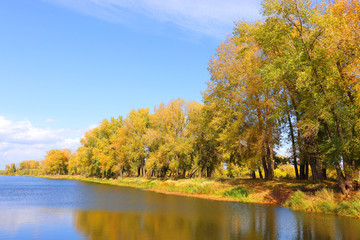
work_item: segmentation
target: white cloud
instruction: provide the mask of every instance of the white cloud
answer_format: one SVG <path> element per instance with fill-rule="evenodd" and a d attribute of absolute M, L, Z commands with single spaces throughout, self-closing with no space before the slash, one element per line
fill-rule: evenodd
<path fill-rule="evenodd" d="M 161 22 L 167 22 L 195 32 L 215 37 L 223 38 L 227 34 L 229 34 L 233 26 L 233 21 L 246 20 L 255 20 L 260 18 L 260 0 L 140 0 L 136 1 L 130 0 L 43 0 L 45 1 L 55 3 L 104 20 L 123 23 L 133 21 L 134 15 L 139 14 L 151 19 Z"/>
<path fill-rule="evenodd" d="M 83 136 L 86 129 L 75 130 L 67 129 L 62 129 L 40 128 L 34 127 L 31 122 L 27 120 L 15 122 L 7 119 L 3 116 L 0 116 L 0 169 L 4 169 L 5 164 L 16 162 L 16 163 L 25 160 L 36 160 L 43 159 L 47 151 L 51 149 L 60 149 L 67 148 L 74 151 L 80 144 L 80 138 Z"/>
<path fill-rule="evenodd" d="M 6 207 L 2 207 L 1 213 L 2 219 L 6 219 L 6 221 L 2 221 L 0 225 L 0 231 L 8 236 L 17 236 L 20 230 L 30 228 L 26 231 L 31 237 L 38 236 L 38 232 L 42 232 L 42 229 L 45 224 L 49 227 L 58 225 L 64 222 L 73 222 L 73 213 L 70 209 L 37 207 L 29 206 L 24 207 L 16 205 L 16 207 L 10 204 Z M 31 228 L 28 227 L 31 226 Z"/>

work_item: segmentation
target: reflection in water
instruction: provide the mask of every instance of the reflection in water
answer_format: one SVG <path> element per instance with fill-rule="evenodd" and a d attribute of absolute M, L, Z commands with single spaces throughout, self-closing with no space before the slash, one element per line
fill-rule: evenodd
<path fill-rule="evenodd" d="M 183 217 L 175 215 L 150 214 L 132 213 L 107 212 L 93 211 L 78 211 L 75 215 L 75 223 L 78 231 L 82 232 L 86 236 L 88 236 L 92 239 L 160 239 L 158 240 L 167 239 L 228 239 L 228 236 L 222 236 L 226 233 L 219 231 L 222 227 L 215 224 L 215 222 L 204 221 L 199 219 L 184 219 Z"/>
<path fill-rule="evenodd" d="M 42 207 L 12 208 L 8 204 L 6 207 L 0 203 L 1 214 L 0 215 L 0 240 L 43 239 L 59 240 L 70 239 L 85 239 L 82 235 L 74 230 L 72 225 L 73 219 L 73 211 L 66 209 L 58 209 Z"/>
<path fill-rule="evenodd" d="M 71 211 L 55 209 L 41 208 L 33 207 L 28 208 L 6 209 L 1 208 L 0 220 L 2 220 L 0 226 L 0 231 L 7 232 L 10 234 L 14 234 L 21 229 L 27 226 L 31 226 L 34 231 L 38 226 L 49 225 L 56 225 L 58 226 L 64 222 L 72 221 L 73 217 Z"/>
<path fill-rule="evenodd" d="M 285 208 L 252 204 L 245 204 L 230 202 L 224 202 L 161 194 L 130 188 L 62 180 L 54 180 L 35 178 L 0 176 L 0 239 L 62 239 L 152 239 L 157 240 L 168 239 L 172 240 L 211 239 L 227 240 L 234 239 L 317 239 L 360 239 L 360 220 L 321 214 L 313 214 L 291 211 Z"/>
<path fill-rule="evenodd" d="M 242 213 L 248 213 L 243 215 L 233 214 L 230 218 L 222 213 L 211 219 L 207 218 L 204 219 L 200 216 L 193 216 L 169 214 L 98 211 L 93 210 L 83 211 L 76 211 L 74 217 L 74 223 L 77 230 L 85 236 L 92 240 L 109 239 L 143 239 L 145 240 L 156 239 L 160 240 L 165 239 L 177 240 L 175 239 L 220 239 L 224 240 L 233 239 L 344 239 L 360 239 L 359 222 L 347 221 L 349 219 L 339 218 L 332 216 L 314 215 L 303 213 L 289 213 L 288 209 L 270 207 L 264 208 L 255 205 L 245 206 L 246 210 L 242 209 Z"/>

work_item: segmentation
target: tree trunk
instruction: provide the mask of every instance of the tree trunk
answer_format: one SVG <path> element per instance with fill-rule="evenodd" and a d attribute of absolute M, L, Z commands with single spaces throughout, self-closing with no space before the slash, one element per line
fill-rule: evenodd
<path fill-rule="evenodd" d="M 263 179 L 262 171 L 261 170 L 259 166 L 258 170 L 259 174 L 259 178 L 262 179 Z"/>
<path fill-rule="evenodd" d="M 200 173 L 199 178 L 203 178 L 205 175 L 205 166 L 203 166 Z"/>
<path fill-rule="evenodd" d="M 273 151 L 273 147 L 268 145 L 267 148 L 267 160 L 268 174 L 266 178 L 266 180 L 273 180 L 274 174 L 274 166 Z"/>
<path fill-rule="evenodd" d="M 295 172 L 296 179 L 299 179 L 299 175 L 297 162 L 297 158 L 296 149 L 294 133 L 290 115 L 289 110 L 287 113 L 288 117 L 290 132 L 291 139 L 292 143 L 293 159 L 294 168 Z"/>
<path fill-rule="evenodd" d="M 347 158 L 343 156 L 343 161 L 345 176 L 344 175 L 342 170 L 340 166 L 340 158 L 336 164 L 336 170 L 337 174 L 338 184 L 341 190 L 344 195 L 348 196 L 351 189 L 352 189 L 353 185 L 352 177 L 347 168 L 348 168 L 348 160 Z M 341 140 L 343 140 L 342 129 L 341 124 L 336 115 L 334 114 L 336 117 L 337 129 L 337 133 Z M 327 134 L 328 140 L 331 141 L 332 139 L 329 129 L 326 122 L 324 122 L 324 127 Z"/>
<path fill-rule="evenodd" d="M 322 175 L 320 169 L 319 171 L 320 167 L 319 161 L 318 159 L 314 153 L 310 153 L 309 160 L 309 162 L 311 167 L 313 180 L 316 181 L 321 181 L 322 179 Z"/>
<path fill-rule="evenodd" d="M 322 171 L 322 179 L 325 180 L 327 179 L 327 170 L 326 166 L 323 166 L 322 169 L 321 173 Z"/>
<path fill-rule="evenodd" d="M 264 168 L 265 179 L 268 179 L 268 169 L 266 161 L 266 157 L 264 155 L 262 158 L 263 169 Z"/>
<path fill-rule="evenodd" d="M 309 164 L 307 159 L 303 158 L 300 162 L 300 179 L 303 180 L 307 180 L 309 175 Z"/>
<path fill-rule="evenodd" d="M 301 180 L 305 180 L 306 179 L 305 174 L 305 161 L 301 162 L 300 163 L 300 178 Z"/>
<path fill-rule="evenodd" d="M 142 158 L 141 160 L 140 167 L 141 168 L 140 171 L 141 176 L 144 177 L 145 175 L 144 170 L 145 172 L 145 167 L 144 169 L 145 163 L 145 159 Z"/>
<path fill-rule="evenodd" d="M 251 170 L 251 175 L 252 179 L 256 179 L 256 175 L 254 170 Z"/>
<path fill-rule="evenodd" d="M 212 173 L 213 171 L 212 167 L 207 167 L 206 171 L 207 169 L 207 177 L 210 178 L 212 177 Z"/>
<path fill-rule="evenodd" d="M 306 159 L 305 158 L 304 150 L 303 141 L 300 129 L 301 128 L 297 127 L 297 143 L 299 152 L 299 156 L 298 154 L 300 168 L 299 177 L 302 180 L 307 180 L 308 178 L 308 163 Z M 299 123 L 300 119 L 299 113 L 297 111 L 297 107 L 295 103 L 294 99 L 291 99 L 295 112 L 296 122 Z"/>
<path fill-rule="evenodd" d="M 140 177 L 141 169 L 140 165 L 137 169 L 137 174 L 138 172 L 137 177 Z"/>
<path fill-rule="evenodd" d="M 352 188 L 352 181 L 348 179 L 344 176 L 342 171 L 340 167 L 340 164 L 337 164 L 336 167 L 337 176 L 338 180 L 338 183 L 342 193 L 347 196 L 348 196 L 350 191 Z"/>

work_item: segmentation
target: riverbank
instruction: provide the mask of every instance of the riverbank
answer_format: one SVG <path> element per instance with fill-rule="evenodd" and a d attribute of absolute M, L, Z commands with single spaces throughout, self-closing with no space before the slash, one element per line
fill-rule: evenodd
<path fill-rule="evenodd" d="M 356 218 L 360 218 L 360 193 L 353 192 L 350 197 L 346 197 L 337 191 L 336 182 L 332 181 L 326 181 L 319 183 L 301 180 L 282 180 L 278 179 L 271 181 L 244 179 L 221 179 L 217 180 L 199 179 L 181 179 L 175 180 L 169 179 L 165 180 L 141 178 L 127 178 L 111 179 L 89 178 L 81 176 L 55 175 L 40 176 L 44 178 L 75 180 L 104 184 L 133 187 L 156 192 L 215 200 L 226 201 L 234 201 L 248 203 L 253 203 L 277 205 L 286 207 L 295 210 L 332 214 Z"/>

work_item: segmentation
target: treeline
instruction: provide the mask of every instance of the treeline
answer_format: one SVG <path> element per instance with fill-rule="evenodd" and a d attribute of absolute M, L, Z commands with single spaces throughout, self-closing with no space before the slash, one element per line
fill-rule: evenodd
<path fill-rule="evenodd" d="M 211 125 L 211 113 L 206 105 L 200 104 L 192 101 L 188 102 L 178 99 L 156 107 L 152 113 L 147 109 L 132 110 L 126 118 L 121 117 L 103 120 L 96 128 L 89 130 L 81 140 L 81 146 L 73 153 L 69 150 L 50 150 L 43 161 L 24 161 L 17 165 L 13 164 L 6 166 L 5 173 L 13 175 L 39 175 L 43 174 L 72 175 L 81 175 L 89 177 L 114 178 L 125 176 L 189 178 L 196 177 L 237 177 L 249 175 L 250 171 L 259 170 L 259 178 L 263 176 L 261 168 L 254 168 L 246 162 L 237 162 L 230 159 L 228 153 L 220 149 L 219 131 Z M 275 166 L 288 163 L 288 158 L 277 156 L 275 160 Z M 282 171 L 278 176 L 289 177 Z"/>
<path fill-rule="evenodd" d="M 252 177 L 256 177 L 255 172 L 269 180 L 274 179 L 274 169 L 278 163 L 287 161 L 276 156 L 275 150 L 284 142 L 291 146 L 291 161 L 296 179 L 307 179 L 311 176 L 316 182 L 326 179 L 329 171 L 335 171 L 342 193 L 347 194 L 353 187 L 353 179 L 357 178 L 360 161 L 360 71 L 360 3 L 356 0 L 333 0 L 316 4 L 310 1 L 292 0 L 264 0 L 263 5 L 263 20 L 254 23 L 246 22 L 237 23 L 231 36 L 218 47 L 216 54 L 209 63 L 211 78 L 203 95 L 203 104 L 178 99 L 159 106 L 151 113 L 146 109 L 133 110 L 124 118 L 105 120 L 96 128 L 87 132 L 81 141 L 82 145 L 74 154 L 64 150 L 51 150 L 44 161 L 45 172 L 51 174 L 77 174 L 104 177 L 133 176 L 163 177 L 167 176 L 182 177 L 211 177 L 217 172 L 235 168 L 245 169 L 251 172 Z"/>
<path fill-rule="evenodd" d="M 7 175 L 40 175 L 42 172 L 42 161 L 30 160 L 26 160 L 21 162 L 18 164 L 13 163 L 5 165 L 5 169 L 4 171 L 0 171 L 0 174 Z"/>
<path fill-rule="evenodd" d="M 49 170 L 48 173 L 58 173 L 79 174 L 87 176 L 108 177 L 131 176 L 164 177 L 170 176 L 175 177 L 192 177 L 196 176 L 211 177 L 215 169 L 221 163 L 222 157 L 217 147 L 219 143 L 216 139 L 217 134 L 209 125 L 209 119 L 203 105 L 195 102 L 188 102 L 178 99 L 156 107 L 153 113 L 146 109 L 132 110 L 125 119 L 121 117 L 102 121 L 99 126 L 87 132 L 81 141 L 82 145 L 75 153 L 68 155 L 67 171 L 65 168 Z M 53 153 L 49 153 L 43 163 L 52 166 L 50 157 Z"/>

